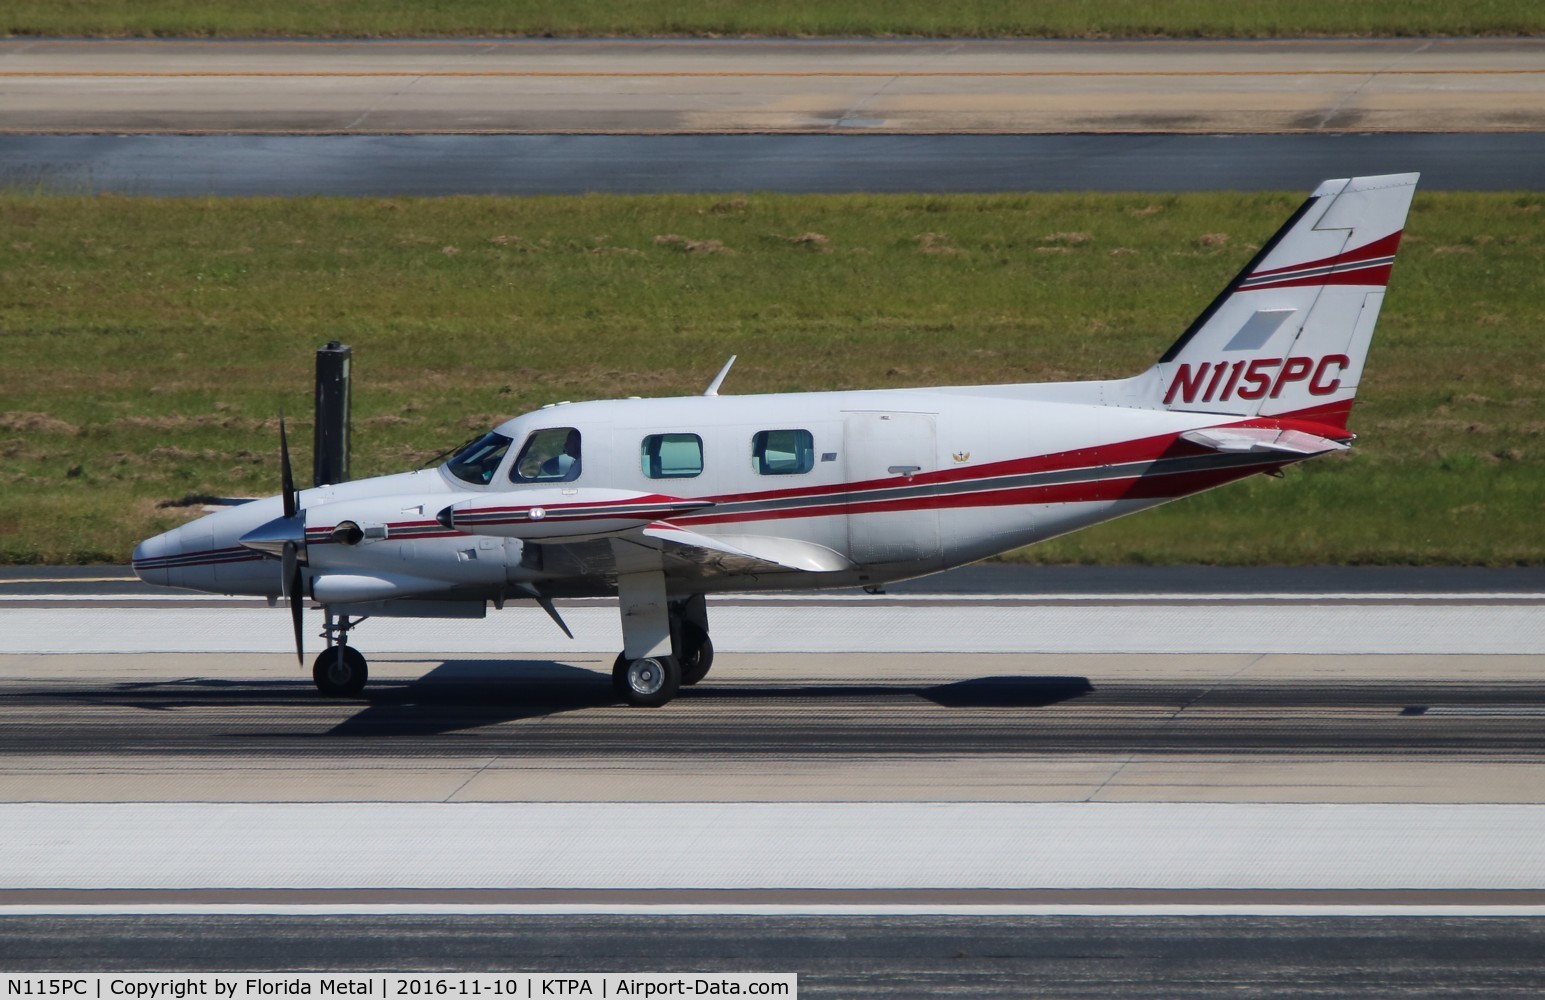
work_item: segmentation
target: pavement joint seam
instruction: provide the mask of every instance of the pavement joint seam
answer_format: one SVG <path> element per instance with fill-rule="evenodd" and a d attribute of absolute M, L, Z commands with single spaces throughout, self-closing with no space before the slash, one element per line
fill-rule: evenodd
<path fill-rule="evenodd" d="M 423 77 L 444 78 L 622 79 L 645 78 L 772 78 L 783 79 L 834 78 L 848 79 L 975 78 L 1131 78 L 1348 77 L 1387 75 L 1404 76 L 1508 76 L 1545 74 L 1545 68 L 1468 68 L 1460 69 L 1208 70 L 1042 71 L 886 71 L 832 70 L 810 71 L 594 71 L 471 70 L 412 71 L 406 70 L 359 71 L 171 70 L 0 70 L 0 78 L 151 78 L 155 79 L 250 78 L 302 79 Z"/>

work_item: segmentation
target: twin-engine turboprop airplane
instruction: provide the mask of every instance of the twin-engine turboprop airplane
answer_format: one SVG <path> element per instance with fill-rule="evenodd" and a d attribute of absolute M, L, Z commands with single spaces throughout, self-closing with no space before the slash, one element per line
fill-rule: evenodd
<path fill-rule="evenodd" d="M 636 705 L 660 705 L 705 676 L 713 659 L 704 595 L 731 590 L 790 590 L 878 585 L 954 567 L 1348 446 L 1347 422 L 1418 175 L 1326 180 L 1150 370 L 1111 381 L 738 396 L 718 395 L 726 368 L 702 396 L 564 403 L 516 417 L 462 448 L 441 467 L 296 491 L 281 427 L 283 493 L 220 511 L 139 544 L 132 565 L 145 582 L 222 593 L 288 597 L 300 655 L 302 602 L 307 595 L 324 609 L 327 647 L 314 661 L 314 682 L 327 695 L 355 695 L 367 680 L 366 660 L 347 640 L 351 629 L 370 616 L 480 617 L 511 599 L 536 600 L 563 629 L 553 598 L 618 594 L 624 646 L 612 675 L 621 697 Z"/>

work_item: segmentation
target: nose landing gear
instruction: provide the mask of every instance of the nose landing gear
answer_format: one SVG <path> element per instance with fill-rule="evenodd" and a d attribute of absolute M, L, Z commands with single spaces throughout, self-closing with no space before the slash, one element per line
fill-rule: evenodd
<path fill-rule="evenodd" d="M 348 615 L 335 616 L 330 610 L 325 615 L 323 636 L 327 639 L 327 647 L 315 658 L 312 674 L 315 685 L 322 694 L 331 697 L 353 697 L 359 694 L 369 679 L 366 658 L 355 648 L 346 644 L 348 631 L 367 619 L 363 618 L 351 620 Z"/>
<path fill-rule="evenodd" d="M 353 697 L 359 694 L 368 680 L 367 662 L 364 656 L 352 647 L 340 645 L 322 651 L 315 659 L 312 672 L 315 685 L 321 693 L 330 697 Z"/>

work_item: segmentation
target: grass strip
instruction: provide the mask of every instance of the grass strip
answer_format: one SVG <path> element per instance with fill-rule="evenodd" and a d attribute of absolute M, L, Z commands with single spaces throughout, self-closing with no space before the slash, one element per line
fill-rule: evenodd
<path fill-rule="evenodd" d="M 260 4 L 205 0 L 11 0 L 0 15 L 0 32 L 28 36 L 323 36 L 327 37 L 514 36 L 888 36 L 1077 38 L 1494 35 L 1534 35 L 1545 31 L 1545 8 L 1529 0 L 1282 0 L 1106 0 L 1095 5 L 1082 0 L 863 0 L 840 3 L 791 3 L 784 0 L 462 0 L 452 3 L 424 3 L 413 0 L 274 0 Z"/>
<path fill-rule="evenodd" d="M 135 540 L 189 515 L 157 504 L 187 494 L 271 494 L 276 488 L 276 413 L 310 414 L 312 351 L 334 337 L 355 346 L 355 475 L 409 468 L 504 418 L 553 400 L 699 392 L 729 353 L 741 358 L 725 390 L 737 393 L 1113 377 L 1145 369 L 1296 205 L 1303 195 L 707 196 L 391 199 L 164 199 L 10 194 L 0 201 L 0 562 L 124 561 Z M 1540 364 L 1545 305 L 1537 290 L 1545 248 L 1545 196 L 1418 193 L 1352 424 L 1363 437 L 1350 455 L 1315 459 L 1278 480 L 1261 478 L 1037 547 L 1017 557 L 1052 562 L 1527 564 L 1545 559 L 1545 379 Z M 309 427 L 293 420 L 303 470 Z"/>

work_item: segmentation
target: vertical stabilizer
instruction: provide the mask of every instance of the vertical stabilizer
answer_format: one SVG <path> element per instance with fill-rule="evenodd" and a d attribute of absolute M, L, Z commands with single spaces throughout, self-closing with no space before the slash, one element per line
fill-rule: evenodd
<path fill-rule="evenodd" d="M 1414 173 L 1325 181 L 1162 357 L 1156 367 L 1161 404 L 1164 408 L 1242 416 L 1297 414 L 1344 426 L 1360 377 L 1418 176 Z"/>

